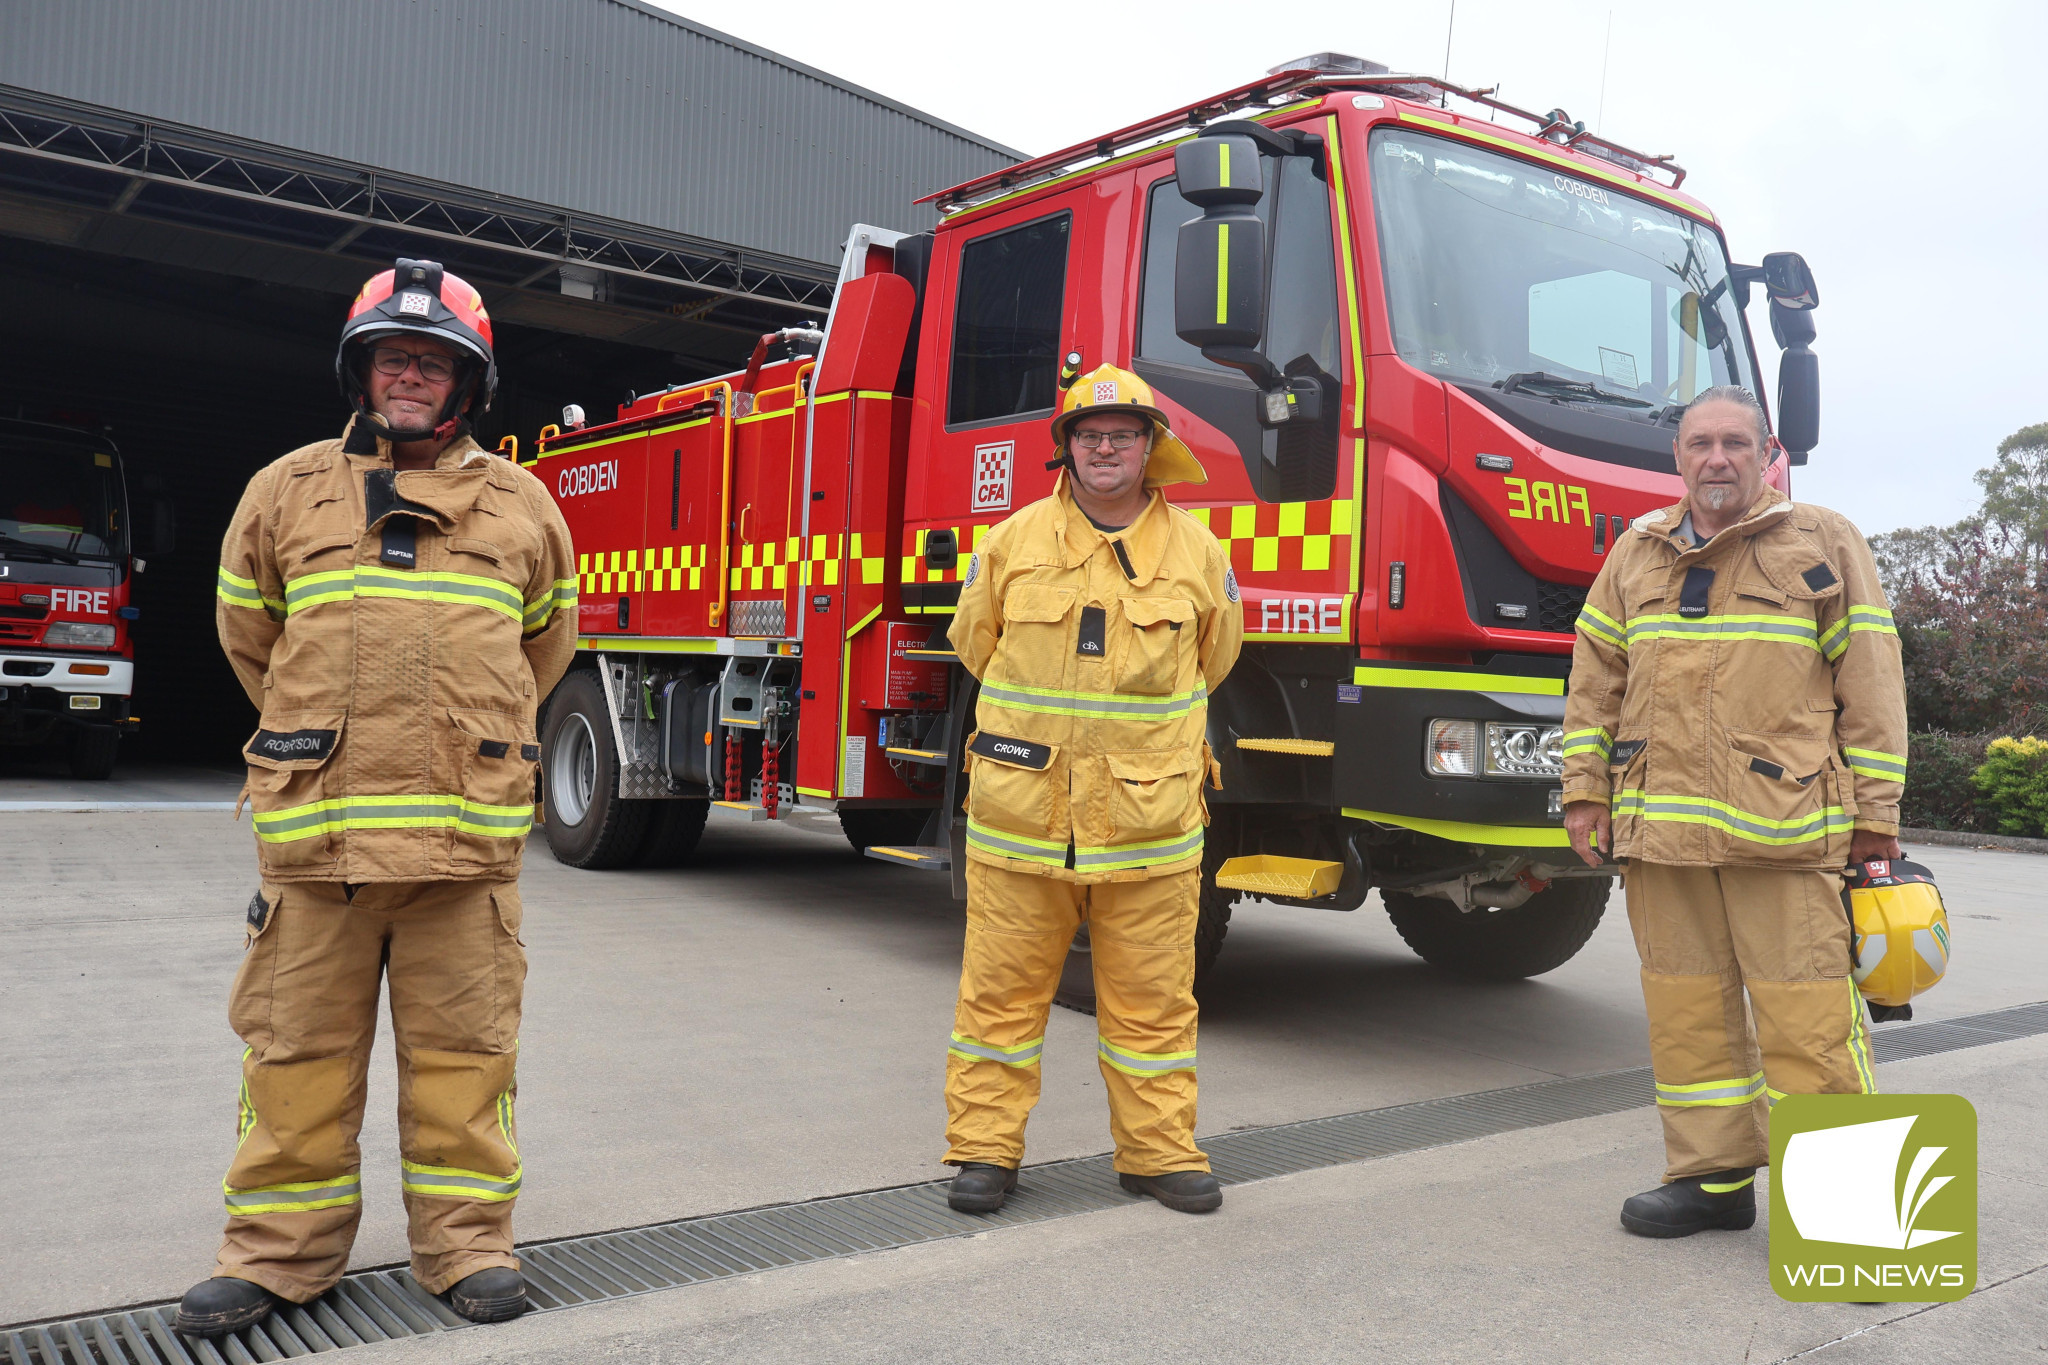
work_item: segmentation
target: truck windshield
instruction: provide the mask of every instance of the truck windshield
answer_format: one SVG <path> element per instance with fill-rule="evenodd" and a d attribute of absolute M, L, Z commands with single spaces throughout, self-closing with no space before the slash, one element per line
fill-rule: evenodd
<path fill-rule="evenodd" d="M 1594 407 L 1609 416 L 1648 423 L 1712 385 L 1734 383 L 1755 391 L 1753 367 L 1731 290 L 1726 256 L 1717 233 L 1692 219 L 1596 182 L 1446 139 L 1387 129 L 1373 135 L 1371 163 L 1388 302 L 1397 353 L 1410 364 L 1450 381 Z"/>
<path fill-rule="evenodd" d="M 79 558 L 115 558 L 123 552 L 119 510 L 122 501 L 117 462 L 113 455 L 64 442 L 8 433 L 0 435 L 0 559 L 75 561 Z"/>

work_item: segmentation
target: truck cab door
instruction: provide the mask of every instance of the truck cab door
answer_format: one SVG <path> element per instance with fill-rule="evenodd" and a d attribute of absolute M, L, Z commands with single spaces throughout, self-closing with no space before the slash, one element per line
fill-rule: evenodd
<path fill-rule="evenodd" d="M 1060 363 L 1067 350 L 1083 342 L 1083 326 L 1100 313 L 1099 300 L 1083 319 L 1088 203 L 1077 191 L 1030 203 L 951 232 L 942 229 L 930 274 L 917 389 L 936 396 L 916 409 L 901 555 L 904 609 L 911 615 L 950 616 L 977 537 L 1019 507 L 1050 493 L 1055 475 L 1044 467 L 1052 452 L 1046 426 L 1058 408 Z"/>

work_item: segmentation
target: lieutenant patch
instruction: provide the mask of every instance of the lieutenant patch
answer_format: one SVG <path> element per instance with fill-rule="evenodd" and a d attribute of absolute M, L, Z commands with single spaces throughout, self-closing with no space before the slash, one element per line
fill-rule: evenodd
<path fill-rule="evenodd" d="M 1227 567 L 1224 584 L 1226 598 L 1230 603 L 1235 604 L 1239 602 L 1240 598 L 1239 586 L 1234 573 L 1234 569 Z"/>
<path fill-rule="evenodd" d="M 981 757 L 1008 764 L 1041 771 L 1049 767 L 1052 751 L 1049 746 L 1025 740 L 1006 737 L 983 731 L 978 733 L 969 746 L 969 751 Z"/>
<path fill-rule="evenodd" d="M 338 737 L 338 729 L 303 729 L 290 732 L 259 730 L 244 751 L 249 755 L 276 761 L 306 760 L 323 761 L 330 756 Z"/>

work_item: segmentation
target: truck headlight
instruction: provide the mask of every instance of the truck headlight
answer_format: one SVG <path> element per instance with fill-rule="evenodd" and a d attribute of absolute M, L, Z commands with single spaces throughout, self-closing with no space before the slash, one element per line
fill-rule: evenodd
<path fill-rule="evenodd" d="M 48 627 L 43 642 L 50 646 L 112 647 L 115 643 L 115 627 L 111 625 L 76 622 L 57 622 Z"/>
<path fill-rule="evenodd" d="M 1478 775 L 1479 768 L 1478 721 L 1466 719 L 1435 719 L 1430 722 L 1427 735 L 1426 768 L 1432 776 L 1473 777 Z"/>
<path fill-rule="evenodd" d="M 1487 722 L 1486 727 L 1485 774 L 1491 776 L 1558 779 L 1563 772 L 1562 727 L 1555 725 L 1500 722 Z"/>

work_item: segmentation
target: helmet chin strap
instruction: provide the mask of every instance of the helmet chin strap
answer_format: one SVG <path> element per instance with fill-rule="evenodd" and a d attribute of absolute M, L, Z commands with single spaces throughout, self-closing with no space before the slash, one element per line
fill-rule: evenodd
<path fill-rule="evenodd" d="M 453 393 L 443 411 L 442 419 L 429 429 L 420 431 L 406 431 L 395 428 L 380 414 L 371 409 L 365 394 L 358 392 L 355 399 L 357 413 L 379 438 L 400 444 L 431 440 L 448 441 L 469 433 L 471 427 L 464 413 L 474 386 L 473 379 Z"/>

